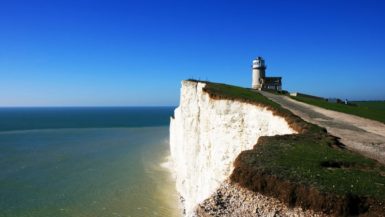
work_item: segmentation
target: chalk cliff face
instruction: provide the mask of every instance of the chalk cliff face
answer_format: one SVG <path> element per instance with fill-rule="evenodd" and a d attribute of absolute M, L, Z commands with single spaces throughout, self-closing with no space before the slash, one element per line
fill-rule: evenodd
<path fill-rule="evenodd" d="M 180 105 L 175 111 L 170 126 L 170 149 L 173 166 L 176 177 L 177 189 L 180 194 L 184 199 L 184 204 L 186 211 L 186 216 L 193 216 L 198 204 L 209 198 L 230 175 L 233 169 L 233 162 L 240 152 L 247 149 L 252 149 L 260 136 L 271 136 L 281 134 L 291 134 L 295 132 L 282 117 L 274 116 L 273 113 L 265 108 L 243 102 L 223 99 L 213 99 L 203 90 L 205 83 L 190 81 L 183 81 L 181 91 Z"/>

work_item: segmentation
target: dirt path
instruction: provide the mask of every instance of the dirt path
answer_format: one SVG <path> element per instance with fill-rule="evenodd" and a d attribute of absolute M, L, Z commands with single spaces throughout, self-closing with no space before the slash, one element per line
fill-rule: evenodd
<path fill-rule="evenodd" d="M 385 165 L 385 124 L 356 116 L 334 111 L 329 110 L 296 101 L 286 96 L 272 94 L 267 92 L 259 91 L 260 93 L 289 110 L 306 121 L 320 126 L 326 128 L 329 133 L 337 137 L 339 137 L 341 142 L 346 145 L 346 147 L 354 151 L 361 153 L 366 156 L 377 160 Z"/>

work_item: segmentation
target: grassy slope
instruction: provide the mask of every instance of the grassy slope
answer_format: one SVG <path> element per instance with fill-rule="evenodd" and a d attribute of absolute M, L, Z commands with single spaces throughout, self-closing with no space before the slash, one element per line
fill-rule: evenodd
<path fill-rule="evenodd" d="M 339 148 L 334 148 L 329 145 L 334 142 L 331 138 L 325 137 L 321 139 L 314 135 L 304 134 L 297 136 L 276 137 L 263 142 L 256 152 L 252 154 L 258 154 L 258 158 L 248 158 L 256 168 L 272 173 L 276 176 L 315 187 L 322 192 L 327 192 L 343 195 L 350 194 L 360 196 L 367 196 L 383 200 L 385 199 L 385 168 L 374 161 L 366 158 L 358 154 Z"/>
<path fill-rule="evenodd" d="M 254 185 L 262 185 L 249 179 L 253 179 L 257 173 L 266 174 L 282 179 L 312 187 L 322 192 L 331 194 L 343 197 L 347 195 L 354 195 L 360 197 L 366 197 L 381 201 L 385 201 L 385 167 L 373 160 L 369 159 L 340 147 L 336 138 L 329 135 L 324 129 L 306 122 L 294 115 L 289 111 L 258 93 L 249 89 L 229 85 L 207 82 L 205 90 L 212 98 L 219 98 L 237 100 L 266 106 L 274 113 L 284 117 L 293 128 L 297 130 L 301 134 L 270 137 L 262 137 L 253 150 L 246 151 L 240 154 L 235 163 L 235 169 L 231 177 L 233 181 L 240 182 L 242 179 L 244 187 L 254 190 L 259 188 Z"/>
<path fill-rule="evenodd" d="M 385 111 L 385 101 L 354 101 L 351 103 L 353 103 L 361 107 L 363 107 L 367 109 L 376 110 L 380 110 Z"/>
<path fill-rule="evenodd" d="M 352 106 L 343 104 L 331 103 L 324 100 L 317 99 L 300 96 L 292 97 L 292 98 L 302 102 L 321 107 L 327 109 L 337 111 L 354 115 L 370 119 L 379 121 L 385 124 L 385 101 L 367 102 L 353 102 L 358 106 Z"/>

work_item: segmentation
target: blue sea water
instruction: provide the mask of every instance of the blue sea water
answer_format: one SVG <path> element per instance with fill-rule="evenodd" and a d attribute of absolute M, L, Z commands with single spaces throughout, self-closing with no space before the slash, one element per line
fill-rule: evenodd
<path fill-rule="evenodd" d="M 178 196 L 175 190 L 175 184 L 168 170 L 160 166 L 168 154 L 168 132 L 169 119 L 172 114 L 173 108 L 169 107 L 121 107 L 117 108 L 0 108 L 0 216 L 28 216 L 35 217 L 40 216 L 133 216 L 137 217 L 160 216 L 180 216 L 181 212 L 178 205 Z"/>

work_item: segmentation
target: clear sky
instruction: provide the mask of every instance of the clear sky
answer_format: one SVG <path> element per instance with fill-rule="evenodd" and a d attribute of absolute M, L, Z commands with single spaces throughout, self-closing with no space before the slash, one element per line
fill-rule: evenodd
<path fill-rule="evenodd" d="M 69 106 L 160 105 L 178 105 L 180 81 L 189 78 L 201 79 L 249 87 L 251 83 L 251 60 L 260 55 L 266 59 L 268 76 L 283 76 L 283 88 L 292 91 L 298 91 L 328 97 L 336 97 L 352 99 L 385 99 L 385 2 L 370 0 L 355 1 L 329 0 L 310 1 L 266 0 L 235 1 L 185 0 L 160 0 L 156 1 L 142 0 L 131 1 L 103 0 L 61 0 L 32 0 L 0 0 L 0 106 Z"/>

